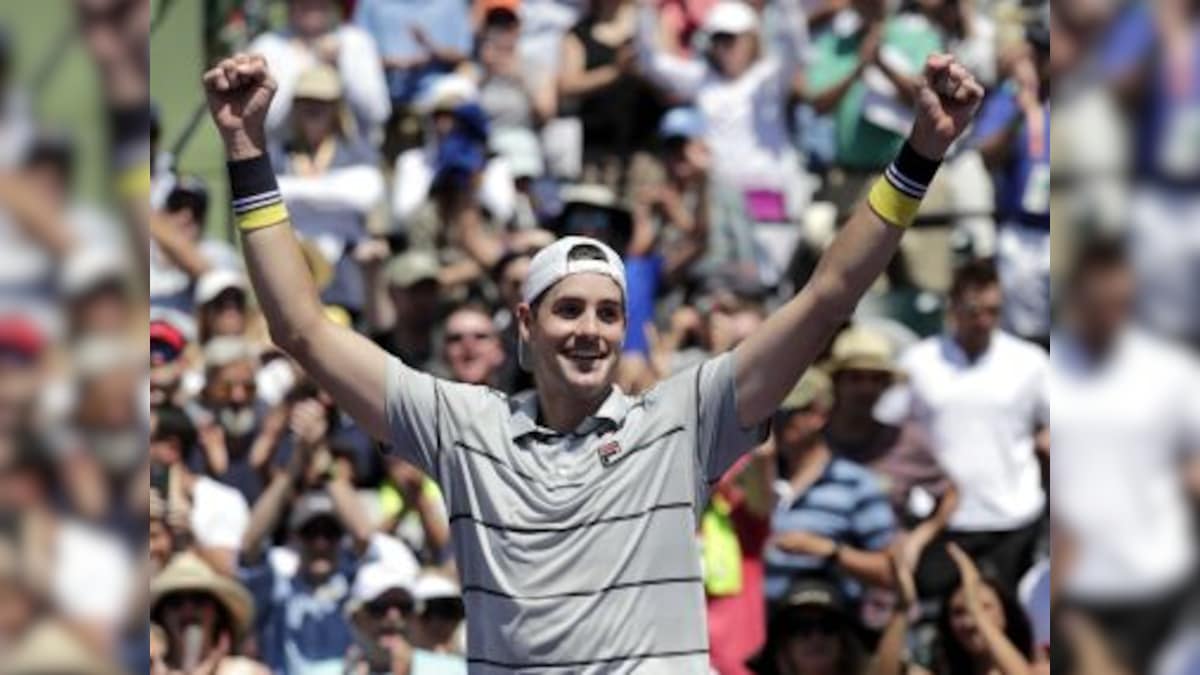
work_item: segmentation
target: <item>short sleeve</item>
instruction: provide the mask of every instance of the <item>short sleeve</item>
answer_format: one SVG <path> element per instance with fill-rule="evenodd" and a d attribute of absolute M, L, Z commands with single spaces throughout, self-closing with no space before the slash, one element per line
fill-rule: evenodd
<path fill-rule="evenodd" d="M 429 374 L 410 367 L 397 358 L 391 357 L 388 362 L 386 393 L 387 414 L 391 444 L 390 453 L 414 464 L 441 484 L 440 463 L 447 443 L 459 435 L 457 427 L 463 420 L 470 420 L 488 407 L 494 398 L 486 388 L 441 380 Z"/>
<path fill-rule="evenodd" d="M 864 549 L 870 551 L 878 551 L 884 549 L 892 540 L 896 532 L 895 517 L 889 500 L 873 477 L 867 476 L 863 480 L 851 521 L 854 541 Z"/>
<path fill-rule="evenodd" d="M 249 524 L 249 509 L 245 499 L 238 491 L 224 486 L 203 476 L 196 484 L 191 517 L 191 528 L 199 544 L 209 547 L 239 550 L 243 536 Z"/>
<path fill-rule="evenodd" d="M 743 428 L 737 418 L 735 352 L 728 352 L 705 362 L 689 373 L 695 388 L 696 424 L 698 439 L 698 462 L 707 486 L 713 486 L 741 456 L 765 441 L 769 424 L 765 422 L 750 428 Z"/>

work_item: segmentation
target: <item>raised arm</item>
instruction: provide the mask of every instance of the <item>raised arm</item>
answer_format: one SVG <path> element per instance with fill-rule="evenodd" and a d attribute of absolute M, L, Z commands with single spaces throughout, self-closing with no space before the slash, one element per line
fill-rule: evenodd
<path fill-rule="evenodd" d="M 858 301 L 885 268 L 897 249 L 905 227 L 914 220 L 920 200 L 947 149 L 968 125 L 984 93 L 972 76 L 950 56 L 934 55 L 927 62 L 914 128 L 905 149 L 845 224 L 823 256 L 809 283 L 790 301 L 768 319 L 762 328 L 735 348 L 738 419 L 746 428 L 767 419 L 806 369 L 815 360 L 836 331 L 850 317 Z"/>
<path fill-rule="evenodd" d="M 652 0 L 642 0 L 638 8 L 637 26 L 635 34 L 635 43 L 638 70 L 658 87 L 672 94 L 685 98 L 693 98 L 707 71 L 707 67 L 702 61 L 684 58 L 669 52 L 658 43 L 657 8 Z"/>
<path fill-rule="evenodd" d="M 368 433 L 381 440 L 388 439 L 385 393 L 388 354 L 365 338 L 326 319 L 313 282 L 282 205 L 265 151 L 265 117 L 276 86 L 261 55 L 241 55 L 223 61 L 203 75 L 210 111 L 225 144 L 247 269 L 274 342 L 302 365 Z"/>

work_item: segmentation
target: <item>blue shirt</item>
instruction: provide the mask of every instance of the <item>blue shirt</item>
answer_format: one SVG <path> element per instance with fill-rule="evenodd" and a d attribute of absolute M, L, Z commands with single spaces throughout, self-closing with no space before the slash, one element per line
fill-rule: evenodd
<path fill-rule="evenodd" d="M 412 36 L 411 27 L 420 26 L 432 43 L 443 48 L 451 48 L 468 56 L 472 46 L 472 38 L 469 5 L 465 0 L 359 0 L 354 16 L 354 22 L 366 31 L 375 39 L 382 57 L 410 59 L 427 54 Z M 387 79 L 391 98 L 395 101 L 408 103 L 412 101 L 418 92 L 423 79 L 430 75 L 450 71 L 446 64 L 431 63 L 409 70 L 387 70 Z"/>
<path fill-rule="evenodd" d="M 263 659 L 277 675 L 308 675 L 318 673 L 340 674 L 347 651 L 354 640 L 344 610 L 360 562 L 346 552 L 339 564 L 339 569 L 319 587 L 312 587 L 299 572 L 291 576 L 280 576 L 272 565 L 268 554 L 260 563 L 239 569 L 239 579 L 253 595 L 257 613 L 255 619 Z"/>
<path fill-rule="evenodd" d="M 830 460 L 821 476 L 803 493 L 781 501 L 772 517 L 772 533 L 809 532 L 855 548 L 870 551 L 882 550 L 889 544 L 896 531 L 894 515 L 887 497 L 872 472 L 860 464 L 835 456 Z M 829 572 L 826 561 L 812 556 L 785 553 L 770 546 L 765 553 L 766 572 L 765 593 L 773 601 L 783 596 L 792 580 L 798 577 Z M 842 587 L 849 597 L 856 598 L 860 593 L 859 585 L 843 578 Z"/>
<path fill-rule="evenodd" d="M 623 350 L 648 355 L 649 347 L 645 334 L 645 326 L 654 321 L 654 303 L 659 289 L 663 260 L 661 255 L 640 256 L 625 259 L 625 269 L 627 285 L 627 305 L 628 329 Z"/>
<path fill-rule="evenodd" d="M 1043 137 L 1038 144 L 1031 140 L 1028 127 L 1022 123 L 1012 141 L 1007 163 L 995 174 L 997 215 L 1000 222 L 1017 221 L 1029 226 L 1048 229 L 1050 225 L 1049 196 L 1050 162 L 1050 108 L 1048 103 L 1043 105 Z M 1010 86 L 1004 86 L 989 95 L 977 117 L 972 138 L 975 143 L 1002 131 L 1019 120 L 1022 113 L 1014 92 Z"/>

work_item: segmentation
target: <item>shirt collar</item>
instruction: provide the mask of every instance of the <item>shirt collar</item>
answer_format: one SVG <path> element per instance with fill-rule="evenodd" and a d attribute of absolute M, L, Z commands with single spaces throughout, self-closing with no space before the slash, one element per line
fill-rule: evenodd
<path fill-rule="evenodd" d="M 541 425 L 537 422 L 539 411 L 538 399 L 535 389 L 517 394 L 510 398 L 510 426 L 512 438 L 515 441 L 531 434 L 560 437 L 560 433 Z M 613 385 L 610 393 L 598 409 L 581 423 L 574 433 L 584 435 L 591 433 L 601 425 L 606 424 L 616 428 L 622 425 L 630 407 L 630 399 L 617 386 Z"/>

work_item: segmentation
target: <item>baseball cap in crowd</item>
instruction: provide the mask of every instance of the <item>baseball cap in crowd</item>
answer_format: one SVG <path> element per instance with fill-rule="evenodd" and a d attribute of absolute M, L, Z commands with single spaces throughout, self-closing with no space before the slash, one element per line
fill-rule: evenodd
<path fill-rule="evenodd" d="M 461 619 L 464 615 L 461 589 L 454 581 L 440 574 L 433 572 L 428 572 L 420 575 L 416 581 L 413 590 L 413 594 L 416 601 L 416 609 L 419 614 L 432 614 L 445 618 L 452 618 Z"/>
<path fill-rule="evenodd" d="M 182 353 L 187 345 L 187 339 L 179 328 L 164 320 L 155 320 L 150 323 L 149 330 L 151 365 L 159 365 L 175 361 Z"/>
<path fill-rule="evenodd" d="M 803 409 L 815 403 L 826 409 L 831 408 L 833 401 L 833 395 L 832 384 L 828 375 L 816 368 L 809 368 L 779 406 L 779 412 L 789 412 Z"/>
<path fill-rule="evenodd" d="M 245 360 L 257 360 L 258 355 L 253 345 L 243 337 L 230 335 L 214 337 L 206 344 L 203 352 L 205 368 L 218 368 Z"/>
<path fill-rule="evenodd" d="M 25 316 L 15 314 L 0 317 L 0 359 L 27 363 L 36 359 L 42 354 L 47 342 L 45 334 L 35 321 Z"/>
<path fill-rule="evenodd" d="M 426 251 L 412 250 L 400 254 L 392 258 L 388 263 L 385 269 L 385 278 L 390 287 L 402 289 L 410 288 L 422 282 L 430 281 L 437 282 L 440 269 L 440 265 L 435 255 Z"/>
<path fill-rule="evenodd" d="M 873 371 L 886 372 L 895 375 L 899 374 L 893 362 L 892 348 L 887 338 L 876 332 L 859 327 L 851 327 L 841 333 L 834 342 L 828 367 L 828 371 L 833 374 L 846 370 Z"/>
<path fill-rule="evenodd" d="M 740 34 L 757 30 L 759 25 L 758 16 L 754 9 L 744 2 L 737 0 L 722 0 L 711 8 L 705 19 L 703 26 L 704 32 L 710 35 L 723 34 Z"/>
<path fill-rule="evenodd" d="M 125 285 L 128 266 L 126 258 L 120 251 L 108 246 L 89 247 L 89 248 L 70 255 L 64 265 L 60 278 L 60 287 L 62 292 L 68 299 L 75 300 L 102 287 L 106 287 L 110 284 L 120 286 Z"/>
<path fill-rule="evenodd" d="M 346 608 L 346 613 L 351 616 L 363 607 L 369 608 L 372 603 L 391 596 L 400 595 L 407 596 L 407 601 L 410 607 L 415 606 L 414 589 L 420 569 L 414 558 L 400 562 L 394 561 L 373 561 L 362 566 L 356 574 L 351 591 L 351 596 Z"/>
<path fill-rule="evenodd" d="M 753 672 L 763 674 L 774 674 L 778 672 L 775 663 L 775 655 L 798 629 L 801 621 L 812 621 L 812 619 L 802 619 L 802 611 L 809 614 L 813 609 L 826 614 L 830 628 L 840 629 L 847 616 L 846 603 L 841 592 L 833 582 L 819 577 L 805 577 L 794 581 L 784 596 L 773 605 L 769 621 L 767 642 L 759 653 L 747 661 L 747 665 Z"/>
<path fill-rule="evenodd" d="M 416 108 L 424 114 L 442 111 L 450 111 L 462 103 L 475 102 L 478 98 L 478 89 L 474 82 L 461 75 L 451 74 L 437 77 L 431 80 L 419 97 Z"/>
<path fill-rule="evenodd" d="M 226 268 L 214 268 L 201 276 L 196 285 L 194 293 L 194 301 L 196 305 L 201 306 L 213 301 L 225 291 L 233 289 L 246 293 L 248 289 L 247 282 L 243 274 L 238 271 Z"/>
<path fill-rule="evenodd" d="M 198 593 L 210 595 L 227 611 L 236 637 L 245 636 L 252 626 L 255 609 L 251 596 L 245 587 L 230 577 L 216 572 L 203 559 L 193 552 L 185 551 L 175 555 L 163 570 L 151 580 L 149 588 L 151 615 L 173 595 Z"/>
<path fill-rule="evenodd" d="M 507 161 L 514 178 L 539 178 L 545 173 L 545 164 L 539 139 L 531 130 L 517 127 L 497 129 L 492 135 L 489 142 L 491 150 Z"/>
<path fill-rule="evenodd" d="M 703 137 L 707 130 L 707 126 L 702 112 L 698 108 L 684 106 L 674 108 L 667 112 L 661 120 L 658 131 L 659 137 L 664 140 L 679 139 L 693 139 Z"/>
<path fill-rule="evenodd" d="M 295 87 L 293 98 L 298 99 L 305 99 L 328 102 L 335 102 L 341 100 L 343 95 L 343 87 L 341 78 L 337 70 L 328 64 L 319 64 L 306 70 L 299 75 Z"/>
<path fill-rule="evenodd" d="M 332 498 L 326 492 L 314 491 L 300 496 L 293 506 L 288 523 L 289 530 L 295 533 L 311 522 L 325 518 L 338 522 Z"/>

